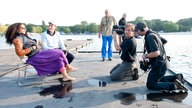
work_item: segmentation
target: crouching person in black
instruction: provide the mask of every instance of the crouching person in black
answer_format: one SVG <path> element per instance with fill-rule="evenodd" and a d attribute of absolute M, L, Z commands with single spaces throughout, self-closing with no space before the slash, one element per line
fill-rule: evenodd
<path fill-rule="evenodd" d="M 142 57 L 143 60 L 149 59 L 149 62 L 151 66 L 151 69 L 148 75 L 147 82 L 146 86 L 147 86 L 148 89 L 155 90 L 164 90 L 168 91 L 177 90 L 183 90 L 188 91 L 186 87 L 183 84 L 183 76 L 182 74 L 178 74 L 169 76 L 165 76 L 167 69 L 168 69 L 167 64 L 167 58 L 165 50 L 163 44 L 167 42 L 165 39 L 160 36 L 155 32 L 149 29 L 146 23 L 144 22 L 138 22 L 135 26 L 135 31 L 138 35 L 142 36 L 146 36 L 144 37 L 145 41 L 144 48 L 145 50 L 143 51 L 148 53 L 147 54 L 143 54 Z"/>
<path fill-rule="evenodd" d="M 110 72 L 110 76 L 112 81 L 123 80 L 130 79 L 130 76 L 133 80 L 137 80 L 139 78 L 138 74 L 138 70 L 136 64 L 136 51 L 137 45 L 136 40 L 134 36 L 134 24 L 128 23 L 125 27 L 125 38 L 122 43 L 122 44 L 119 45 L 117 42 L 116 37 L 116 31 L 113 31 L 114 46 L 118 52 L 119 51 L 121 50 L 121 56 L 122 62 L 121 64 L 117 64 Z"/>

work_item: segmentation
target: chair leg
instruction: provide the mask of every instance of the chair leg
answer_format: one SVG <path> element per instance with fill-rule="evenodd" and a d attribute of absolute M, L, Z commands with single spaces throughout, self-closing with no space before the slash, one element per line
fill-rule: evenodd
<path fill-rule="evenodd" d="M 19 65 L 19 69 L 18 69 L 18 81 L 17 82 L 19 86 L 22 86 L 23 84 L 21 83 L 21 77 L 22 77 L 22 74 L 23 74 L 24 78 L 26 79 L 27 78 L 27 66 L 28 66 L 28 64 L 22 63 L 17 65 Z M 22 73 L 22 70 L 24 70 L 24 73 Z M 24 69 L 23 68 L 24 68 Z"/>
<path fill-rule="evenodd" d="M 27 70 L 27 64 L 24 69 L 24 77 L 27 78 L 27 72 L 26 74 Z"/>
<path fill-rule="evenodd" d="M 19 64 L 18 75 L 18 81 L 16 82 L 20 85 L 19 86 L 23 85 L 21 83 L 21 78 L 20 80 L 21 76 L 21 70 L 22 64 Z"/>

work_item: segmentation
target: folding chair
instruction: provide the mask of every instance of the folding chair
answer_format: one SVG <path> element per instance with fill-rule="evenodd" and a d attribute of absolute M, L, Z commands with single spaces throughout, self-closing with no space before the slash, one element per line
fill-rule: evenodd
<path fill-rule="evenodd" d="M 18 78 L 17 82 L 19 86 L 27 86 L 38 85 L 42 85 L 47 83 L 51 83 L 60 82 L 57 80 L 54 79 L 62 78 L 62 75 L 61 74 L 51 75 L 43 76 L 39 76 L 33 67 L 33 66 L 30 65 L 26 63 L 26 58 L 24 57 L 20 57 L 20 61 L 21 61 L 18 65 Z M 35 75 L 34 73 L 31 75 L 27 75 L 31 72 L 28 72 L 29 68 L 33 69 L 35 71 Z"/>

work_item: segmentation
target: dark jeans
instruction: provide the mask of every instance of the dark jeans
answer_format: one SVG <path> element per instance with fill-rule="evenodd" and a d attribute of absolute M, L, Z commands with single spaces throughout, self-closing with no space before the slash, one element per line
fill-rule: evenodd
<path fill-rule="evenodd" d="M 123 60 L 121 64 L 117 64 L 110 72 L 110 76 L 112 81 L 124 80 L 126 77 L 132 77 L 134 73 L 133 72 L 134 68 L 136 68 L 136 63 L 135 62 L 131 63 L 133 62 L 125 62 Z"/>
<path fill-rule="evenodd" d="M 65 50 L 62 51 L 66 54 L 66 57 L 68 61 L 69 64 L 74 60 L 75 56 L 71 53 Z"/>
<path fill-rule="evenodd" d="M 167 70 L 167 64 L 165 63 L 159 63 L 161 64 L 157 64 L 159 65 L 151 68 L 153 69 L 149 72 L 146 86 L 147 86 L 148 89 L 155 90 L 175 90 L 175 87 L 174 82 L 176 78 L 176 76 L 175 75 L 169 76 L 165 76 L 165 74 Z"/>

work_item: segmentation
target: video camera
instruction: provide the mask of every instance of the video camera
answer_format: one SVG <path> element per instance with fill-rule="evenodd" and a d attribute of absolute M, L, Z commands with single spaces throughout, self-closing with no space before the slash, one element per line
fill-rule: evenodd
<path fill-rule="evenodd" d="M 117 34 L 120 35 L 124 34 L 124 30 L 125 26 L 122 26 L 114 25 L 112 31 L 116 31 Z"/>
<path fill-rule="evenodd" d="M 147 71 L 151 68 L 151 66 L 149 60 L 147 60 L 141 61 L 143 60 L 139 61 L 140 67 L 142 70 L 146 72 Z"/>

